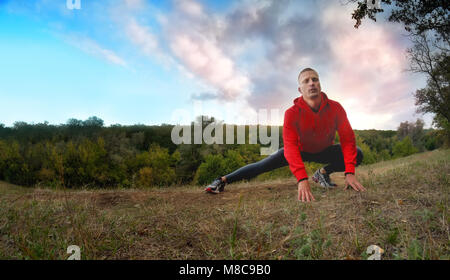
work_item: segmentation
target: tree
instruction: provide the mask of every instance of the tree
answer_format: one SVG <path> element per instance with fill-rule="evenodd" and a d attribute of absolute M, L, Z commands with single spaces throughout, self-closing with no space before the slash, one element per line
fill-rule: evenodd
<path fill-rule="evenodd" d="M 413 145 L 417 148 L 422 151 L 424 147 L 423 139 L 425 135 L 425 133 L 423 129 L 424 125 L 424 121 L 420 119 L 417 119 L 415 123 L 406 121 L 405 122 L 401 122 L 397 130 L 397 138 L 402 141 L 405 137 L 409 137 L 412 141 Z"/>
<path fill-rule="evenodd" d="M 224 168 L 222 172 L 225 174 L 228 174 L 245 165 L 244 159 L 243 158 L 238 151 L 232 150 L 228 150 L 225 155 L 224 161 L 223 162 Z"/>
<path fill-rule="evenodd" d="M 392 8 L 388 21 L 402 23 L 406 31 L 412 35 L 416 35 L 425 33 L 429 31 L 435 32 L 435 36 L 439 41 L 443 41 L 449 44 L 450 25 L 449 20 L 449 16 L 450 6 L 447 0 L 417 0 L 413 1 L 407 0 L 381 0 L 381 9 L 369 9 L 366 0 L 362 1 L 358 0 L 350 0 L 349 2 L 357 3 L 359 5 L 352 14 L 352 18 L 356 20 L 355 28 L 358 28 L 362 23 L 362 21 L 366 16 L 375 21 L 376 21 L 376 14 L 384 12 L 383 6 L 390 5 Z"/>
<path fill-rule="evenodd" d="M 154 185 L 154 181 L 153 170 L 151 167 L 144 167 L 139 170 L 138 175 L 137 181 L 137 185 L 141 187 L 150 187 Z"/>
<path fill-rule="evenodd" d="M 70 119 L 66 122 L 67 126 L 74 127 L 81 127 L 83 125 L 83 121 L 82 120 L 74 119 L 76 118 L 72 118 Z"/>
<path fill-rule="evenodd" d="M 411 71 L 427 75 L 427 80 L 426 87 L 416 91 L 414 95 L 417 112 L 422 113 L 434 113 L 433 125 L 444 130 L 442 132 L 447 142 L 450 142 L 450 131 L 449 127 L 450 117 L 450 62 L 449 49 L 438 45 L 437 41 L 431 41 L 426 34 L 421 34 L 413 38 L 414 45 L 412 49 L 408 49 L 409 56 L 411 61 Z"/>
<path fill-rule="evenodd" d="M 363 164 L 371 164 L 376 162 L 377 161 L 376 156 L 376 154 L 372 151 L 368 145 L 364 143 L 363 139 L 358 135 L 355 135 L 355 138 L 357 146 L 360 147 L 363 153 Z"/>
<path fill-rule="evenodd" d="M 199 184 L 204 184 L 208 183 L 213 180 L 219 176 L 223 176 L 224 164 L 224 160 L 222 156 L 223 155 L 207 155 L 204 162 L 199 166 L 195 176 L 194 181 L 198 183 Z"/>
<path fill-rule="evenodd" d="M 435 130 L 430 130 L 424 135 L 423 139 L 424 147 L 428 150 L 433 150 L 442 146 L 443 144 L 442 137 L 440 137 L 439 131 Z"/>
<path fill-rule="evenodd" d="M 134 167 L 139 169 L 137 175 L 138 177 L 137 184 L 146 187 L 155 185 L 160 186 L 166 186 L 175 183 L 176 179 L 175 167 L 180 159 L 180 152 L 175 152 L 171 155 L 170 155 L 167 148 L 162 148 L 157 144 L 152 144 L 149 149 L 149 150 L 137 155 L 135 161 Z"/>
<path fill-rule="evenodd" d="M 450 26 L 450 6 L 448 1 L 444 0 L 418 0 L 414 1 L 400 0 L 381 0 L 382 5 L 396 5 L 392 9 L 388 21 L 402 23 L 410 36 L 413 46 L 407 50 L 410 61 L 410 71 L 415 73 L 424 74 L 427 78 L 427 83 L 425 88 L 417 90 L 414 95 L 417 111 L 421 113 L 431 113 L 435 114 L 434 123 L 436 126 L 442 128 L 447 142 L 450 142 L 450 132 L 449 128 L 450 116 L 450 94 L 449 90 L 450 74 L 450 60 L 449 56 L 450 50 L 449 42 Z M 385 11 L 382 9 L 368 9 L 366 1 L 350 0 L 350 2 L 357 2 L 358 6 L 352 14 L 352 18 L 356 20 L 355 28 L 359 27 L 366 16 L 375 21 L 376 14 Z"/>
<path fill-rule="evenodd" d="M 415 153 L 418 151 L 413 145 L 411 140 L 409 136 L 407 136 L 401 141 L 396 142 L 393 148 L 393 157 L 395 158 L 404 157 Z"/>
<path fill-rule="evenodd" d="M 414 46 L 408 50 L 409 56 L 411 60 L 411 65 L 410 70 L 416 73 L 421 73 L 426 74 L 428 78 L 426 87 L 416 91 L 415 95 L 416 103 L 419 112 L 426 113 L 434 113 L 450 120 L 450 94 L 449 90 L 450 74 L 450 62 L 449 51 L 443 47 L 438 46 L 436 42 L 429 39 L 426 34 L 421 34 L 413 38 Z"/>
<path fill-rule="evenodd" d="M 103 127 L 104 123 L 105 122 L 101 119 L 95 116 L 91 116 L 93 117 L 90 117 L 85 121 L 83 123 L 84 126 L 91 127 Z"/>

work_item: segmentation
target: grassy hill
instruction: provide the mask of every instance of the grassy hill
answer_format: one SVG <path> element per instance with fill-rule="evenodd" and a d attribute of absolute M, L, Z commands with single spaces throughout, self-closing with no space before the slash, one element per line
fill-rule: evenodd
<path fill-rule="evenodd" d="M 368 191 L 361 193 L 343 189 L 344 173 L 333 174 L 332 179 L 340 186 L 328 191 L 313 183 L 313 191 L 316 201 L 308 204 L 298 202 L 296 182 L 294 178 L 265 181 L 255 181 L 232 184 L 227 186 L 224 193 L 217 195 L 204 194 L 201 186 L 189 186 L 143 190 L 54 190 L 46 188 L 26 188 L 0 182 L 0 259 L 66 259 L 70 256 L 66 252 L 68 245 L 78 245 L 81 249 L 81 259 L 367 259 L 369 255 L 366 251 L 369 245 L 377 245 L 384 250 L 381 259 L 450 259 L 449 207 L 450 173 L 450 150 L 438 150 L 357 168 L 357 176 Z"/>

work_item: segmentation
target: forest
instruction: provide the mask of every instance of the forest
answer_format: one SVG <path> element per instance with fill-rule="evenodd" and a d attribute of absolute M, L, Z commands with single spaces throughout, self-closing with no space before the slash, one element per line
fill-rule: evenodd
<path fill-rule="evenodd" d="M 177 184 L 204 184 L 219 176 L 227 174 L 240 167 L 264 158 L 260 153 L 261 144 L 249 144 L 248 138 L 249 126 L 245 126 L 246 144 L 185 144 L 175 145 L 171 140 L 171 132 L 174 125 L 164 124 L 151 126 L 141 125 L 122 126 L 118 125 L 104 126 L 104 121 L 97 117 L 91 117 L 86 120 L 69 119 L 66 124 L 54 125 L 46 123 L 30 124 L 23 122 L 17 122 L 11 127 L 0 126 L 0 179 L 15 184 L 26 186 L 41 186 L 75 188 L 131 188 L 166 187 Z M 444 137 L 439 130 L 425 129 L 423 121 L 419 119 L 414 123 L 402 122 L 396 131 L 382 130 L 355 130 L 357 144 L 364 152 L 363 165 L 410 155 L 422 151 L 435 149 L 444 145 Z M 290 176 L 288 167 L 270 172 L 265 177 Z M 197 122 L 201 119 L 203 128 L 215 121 L 214 117 L 198 116 Z M 280 147 L 283 147 L 282 127 L 279 127 Z M 340 142 L 337 133 L 335 143 Z M 307 162 L 307 169 L 313 167 Z"/>

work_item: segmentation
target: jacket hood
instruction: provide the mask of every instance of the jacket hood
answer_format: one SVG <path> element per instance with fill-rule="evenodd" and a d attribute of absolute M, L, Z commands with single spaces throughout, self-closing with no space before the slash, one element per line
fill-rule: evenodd
<path fill-rule="evenodd" d="M 294 105 L 298 107 L 305 110 L 309 110 L 308 109 L 312 111 L 311 107 L 309 106 L 303 98 L 303 96 L 301 96 L 294 99 Z M 321 92 L 321 104 L 319 109 L 318 112 L 322 110 L 328 103 L 328 99 L 327 95 L 323 92 Z"/>

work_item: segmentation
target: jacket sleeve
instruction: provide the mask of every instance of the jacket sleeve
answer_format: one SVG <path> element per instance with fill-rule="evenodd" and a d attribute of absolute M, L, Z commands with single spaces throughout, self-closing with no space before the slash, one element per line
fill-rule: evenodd
<path fill-rule="evenodd" d="M 337 128 L 343 154 L 345 167 L 345 174 L 350 173 L 355 173 L 355 168 L 357 156 L 356 141 L 354 132 L 349 122 L 345 111 L 343 107 L 338 103 L 337 110 Z"/>
<path fill-rule="evenodd" d="M 294 114 L 292 110 L 287 110 L 284 117 L 283 132 L 284 151 L 284 155 L 289 165 L 291 171 L 298 181 L 308 178 L 302 158 L 301 159 L 300 148 L 296 126 L 297 121 Z"/>

